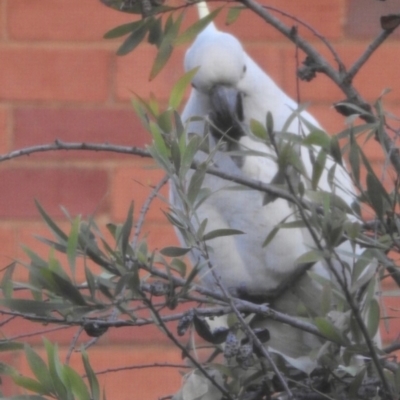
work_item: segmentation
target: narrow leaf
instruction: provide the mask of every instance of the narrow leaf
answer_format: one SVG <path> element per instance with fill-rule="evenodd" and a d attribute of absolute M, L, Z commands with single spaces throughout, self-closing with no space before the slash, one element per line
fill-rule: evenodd
<path fill-rule="evenodd" d="M 202 238 L 203 241 L 205 241 L 213 239 L 219 237 L 237 235 L 244 234 L 245 232 L 239 230 L 233 229 L 217 229 L 215 230 L 214 230 L 205 234 Z"/>
<path fill-rule="evenodd" d="M 225 21 L 226 25 L 230 25 L 236 21 L 240 15 L 240 14 L 243 9 L 243 7 L 230 7 L 228 11 L 227 16 Z"/>
<path fill-rule="evenodd" d="M 317 319 L 316 317 L 314 322 L 318 329 L 325 337 L 334 342 L 339 344 L 344 345 L 346 344 L 342 336 L 338 331 L 333 324 L 328 321 L 327 319 L 318 317 Z"/>
<path fill-rule="evenodd" d="M 70 234 L 68 238 L 67 247 L 66 251 L 69 264 L 72 274 L 72 276 L 75 276 L 75 264 L 77 252 L 78 239 L 79 235 L 80 217 L 78 216 L 73 220 L 72 224 Z"/>
<path fill-rule="evenodd" d="M 217 16 L 221 9 L 220 7 L 209 14 L 199 20 L 192 25 L 175 40 L 175 45 L 179 45 L 187 43 L 193 41 L 198 34 Z"/>
<path fill-rule="evenodd" d="M 45 211 L 37 200 L 35 198 L 35 204 L 41 216 L 45 222 L 49 227 L 58 239 L 62 239 L 66 243 L 68 239 L 68 236 L 59 228 Z"/>
<path fill-rule="evenodd" d="M 170 95 L 169 102 L 170 107 L 176 110 L 178 109 L 181 103 L 186 89 L 191 82 L 193 78 L 196 74 L 199 68 L 200 67 L 196 67 L 183 75 L 177 82 L 173 87 Z"/>
<path fill-rule="evenodd" d="M 160 250 L 160 253 L 165 256 L 170 257 L 179 257 L 184 255 L 188 253 L 191 249 L 192 248 L 186 248 L 176 247 L 170 246 L 172 247 L 166 247 Z"/>
<path fill-rule="evenodd" d="M 166 64 L 172 54 L 173 50 L 173 48 L 172 41 L 167 38 L 163 40 L 159 48 L 159 50 L 156 56 L 150 73 L 149 78 L 150 81 L 154 79 L 156 77 Z"/>
<path fill-rule="evenodd" d="M 94 400 L 100 400 L 100 389 L 98 381 L 96 376 L 90 364 L 88 356 L 85 350 L 82 350 L 82 359 L 87 377 L 89 381 L 91 392 L 91 399 Z"/>
<path fill-rule="evenodd" d="M 29 345 L 25 345 L 25 353 L 27 360 L 32 372 L 38 380 L 42 385 L 45 390 L 43 393 L 49 394 L 55 391 L 54 389 L 47 366 L 43 360 Z"/>
<path fill-rule="evenodd" d="M 118 56 L 122 56 L 127 54 L 136 48 L 143 40 L 145 36 L 148 31 L 148 24 L 146 21 L 140 20 L 141 24 L 131 33 L 118 49 L 116 53 Z"/>
<path fill-rule="evenodd" d="M 116 27 L 104 34 L 103 38 L 106 39 L 111 39 L 120 37 L 125 35 L 135 30 L 143 23 L 142 20 L 124 24 Z"/>

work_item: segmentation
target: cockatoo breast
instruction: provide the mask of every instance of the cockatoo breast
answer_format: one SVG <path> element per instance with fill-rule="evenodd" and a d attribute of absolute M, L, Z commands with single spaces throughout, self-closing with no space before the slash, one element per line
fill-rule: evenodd
<path fill-rule="evenodd" d="M 198 36 L 195 42 L 187 52 L 185 56 L 185 71 L 191 70 L 197 67 L 201 67 L 191 83 L 198 91 L 209 94 L 213 86 L 217 84 L 235 87 L 243 76 L 246 70 L 245 62 L 246 60 L 244 51 L 239 41 L 231 35 L 226 33 L 213 31 L 211 35 L 207 30 Z"/>

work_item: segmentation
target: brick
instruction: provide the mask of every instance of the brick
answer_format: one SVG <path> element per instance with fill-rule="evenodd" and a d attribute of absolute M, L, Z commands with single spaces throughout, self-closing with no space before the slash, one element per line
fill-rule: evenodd
<path fill-rule="evenodd" d="M 106 143 L 128 146 L 136 146 L 141 147 L 150 142 L 150 134 L 144 129 L 134 111 L 130 108 L 126 109 L 88 108 L 83 109 L 71 108 L 19 108 L 14 111 L 14 138 L 13 145 L 14 149 L 35 145 L 39 143 L 52 143 L 57 139 L 68 142 L 83 142 Z M 64 160 L 77 158 L 102 160 L 111 158 L 120 160 L 131 156 L 110 152 L 77 151 L 73 152 L 58 151 L 54 152 L 40 153 L 35 156 L 41 160 L 47 158 Z"/>
<path fill-rule="evenodd" d="M 181 48 L 176 48 L 165 67 L 153 81 L 149 81 L 149 76 L 156 54 L 156 49 L 148 45 L 142 45 L 134 51 L 123 57 L 118 57 L 116 62 L 117 66 L 116 79 L 116 95 L 119 100 L 127 100 L 133 98 L 135 94 L 148 99 L 150 93 L 154 93 L 158 100 L 167 100 L 173 86 L 183 74 L 183 62 L 184 50 Z"/>
<path fill-rule="evenodd" d="M 2 374 L 1 379 L 1 386 L 2 396 L 7 397 L 14 396 L 18 394 L 18 390 L 13 382 L 11 377 L 5 374 Z M 15 368 L 19 368 L 22 352 L 17 352 L 2 352 L 0 359 L 2 363 L 6 364 Z"/>
<path fill-rule="evenodd" d="M 106 99 L 108 95 L 109 69 L 110 54 L 106 51 L 96 50 L 33 48 L 28 47 L 8 48 L 2 47 L 0 51 L 0 57 L 2 61 L 0 65 L 0 99 L 21 100 L 44 100 L 100 102 Z"/>
<path fill-rule="evenodd" d="M 0 251 L 0 271 L 6 266 L 13 262 L 16 256 L 17 249 L 16 232 L 13 226 L 9 224 L 2 224 L 0 227 L 0 244 L 1 242 Z M 2 272 L 0 272 L 0 275 L 2 275 Z"/>
<path fill-rule="evenodd" d="M 7 108 L 3 107 L 0 107 L 0 154 L 8 152 L 9 148 L 9 116 L 10 112 Z"/>
<path fill-rule="evenodd" d="M 122 370 L 116 374 L 108 374 L 105 376 L 100 376 L 100 381 L 105 387 L 107 393 L 112 393 L 115 400 L 130 400 L 155 399 L 176 392 L 180 387 L 182 381 L 179 373 L 179 369 L 173 368 L 151 368 L 149 369 Z M 112 368 L 136 365 L 148 365 L 156 362 L 163 363 L 173 363 L 182 365 L 181 355 L 179 349 L 156 346 L 148 346 L 130 347 L 128 352 L 126 348 L 120 348 L 112 347 L 108 349 L 94 349 L 98 351 L 89 353 L 91 362 L 96 371 Z"/>
<path fill-rule="evenodd" d="M 3 169 L 0 173 L 0 191 L 2 195 L 0 199 L 0 217 L 7 218 L 38 218 L 38 213 L 35 207 L 33 199 L 38 199 L 49 214 L 56 217 L 63 215 L 59 205 L 65 206 L 72 216 L 79 213 L 87 215 L 97 211 L 103 211 L 107 210 L 107 203 L 103 200 L 108 188 L 107 175 L 103 170 L 89 170 L 80 168 L 56 169 L 58 168 L 40 169 L 18 168 L 16 169 Z"/>
<path fill-rule="evenodd" d="M 10 38 L 21 40 L 45 40 L 52 41 L 59 40 L 88 41 L 101 40 L 104 33 L 115 26 L 132 21 L 135 17 L 129 14 L 116 11 L 104 6 L 99 0 L 90 0 L 83 2 L 76 0 L 71 0 L 67 2 L 59 3 L 49 0 L 31 0 L 28 5 L 25 0 L 17 0 L 8 3 L 7 11 L 8 13 L 8 33 Z"/>
<path fill-rule="evenodd" d="M 268 43 L 256 43 L 252 44 L 244 45 L 245 50 L 262 69 L 280 86 L 284 85 L 283 64 L 282 53 L 279 46 L 267 44 Z"/>
<path fill-rule="evenodd" d="M 382 320 L 381 325 L 382 341 L 385 343 L 391 343 L 395 340 L 399 340 L 400 322 L 400 314 L 398 304 L 398 297 L 382 297 L 382 302 L 383 306 L 381 313 L 381 318 L 385 316 L 390 317 L 385 321 L 387 321 L 388 329 L 384 326 L 384 322 Z"/>
<path fill-rule="evenodd" d="M 367 38 L 376 36 L 381 31 L 380 18 L 383 15 L 398 13 L 398 3 L 389 1 L 385 2 L 374 1 L 366 2 L 363 0 L 347 0 L 347 11 L 345 29 L 346 34 L 352 37 L 361 38 Z M 398 29 L 391 35 L 397 38 L 400 38 L 400 31 Z"/>
<path fill-rule="evenodd" d="M 331 106 L 327 104 L 320 104 L 316 102 L 311 104 L 305 109 L 315 117 L 326 132 L 330 134 L 335 134 L 340 132 L 347 128 L 347 126 L 345 123 L 345 118 L 341 115 Z"/>
<path fill-rule="evenodd" d="M 153 187 L 163 178 L 164 172 L 160 169 L 155 167 L 154 162 L 145 160 L 132 166 L 118 168 L 115 172 L 112 180 L 111 197 L 111 206 L 112 204 L 111 215 L 113 220 L 121 222 L 125 219 L 130 204 L 133 199 L 134 202 L 134 214 L 135 220 L 137 220 L 141 209 L 151 192 Z M 146 216 L 146 221 L 165 221 L 165 217 L 160 209 L 166 209 L 168 204 L 156 197 L 151 204 Z M 165 184 L 160 193 L 166 199 L 168 199 L 168 190 Z"/>

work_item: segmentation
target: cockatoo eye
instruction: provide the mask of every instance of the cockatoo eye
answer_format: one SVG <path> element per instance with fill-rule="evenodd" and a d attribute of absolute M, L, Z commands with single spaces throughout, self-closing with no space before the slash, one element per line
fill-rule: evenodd
<path fill-rule="evenodd" d="M 247 67 L 245 64 L 243 67 L 243 74 L 246 72 L 247 68 Z"/>

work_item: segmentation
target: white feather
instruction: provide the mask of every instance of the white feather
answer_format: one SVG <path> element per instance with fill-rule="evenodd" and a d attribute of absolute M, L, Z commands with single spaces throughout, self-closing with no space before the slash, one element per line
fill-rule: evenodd
<path fill-rule="evenodd" d="M 250 292 L 260 294 L 275 288 L 294 271 L 296 259 L 314 246 L 307 229 L 280 229 L 268 247 L 262 247 L 262 243 L 274 227 L 284 220 L 288 222 L 295 220 L 294 209 L 286 200 L 278 199 L 263 206 L 263 194 L 255 190 L 229 191 L 219 190 L 233 184 L 208 174 L 203 185 L 215 192 L 197 210 L 198 222 L 208 218 L 207 231 L 224 228 L 232 228 L 244 231 L 243 235 L 215 238 L 207 243 L 213 248 L 210 254 L 212 265 L 224 285 L 230 290 L 243 286 Z M 193 88 L 181 118 L 187 125 L 187 132 L 202 135 L 204 131 L 204 121 L 189 121 L 194 116 L 206 117 L 211 111 L 210 91 L 215 85 L 222 84 L 236 89 L 243 94 L 244 125 L 248 127 L 252 118 L 265 124 L 267 112 L 272 112 L 275 130 L 280 131 L 289 117 L 297 107 L 296 102 L 286 95 L 264 71 L 247 55 L 239 41 L 231 35 L 218 31 L 213 24 L 200 33 L 186 54 L 184 64 L 187 71 L 199 66 L 199 70 L 193 80 Z M 226 152 L 217 152 L 213 161 L 220 170 L 269 183 L 278 171 L 272 150 L 264 144 L 249 136 L 243 136 L 239 142 L 243 148 L 264 152 L 267 156 L 248 156 L 243 159 L 243 164 L 239 167 Z M 317 364 L 307 356 L 311 350 L 320 346 L 321 342 L 313 336 L 269 319 L 267 326 L 271 334 L 270 349 L 282 354 L 294 365 L 300 364 L 303 370 L 310 372 Z M 321 297 L 320 287 L 305 274 L 291 290 L 273 304 L 276 309 L 291 315 L 297 315 L 299 303 L 303 303 L 312 310 L 318 311 Z M 336 171 L 337 193 L 350 205 L 354 198 L 354 190 L 348 174 L 339 165 Z M 327 171 L 334 163 L 329 159 L 319 185 L 322 190 L 331 192 Z M 300 156 L 310 177 L 313 166 L 307 149 L 302 148 Z M 312 268 L 319 274 L 331 279 L 328 269 L 321 262 Z M 207 270 L 202 278 L 205 284 L 216 289 L 215 280 Z M 288 129 L 293 133 L 300 133 L 299 119 L 295 118 Z M 180 201 L 172 184 L 171 189 L 171 202 L 179 207 Z M 301 116 L 315 126 L 320 127 L 317 121 L 306 111 Z M 344 243 L 341 248 L 350 251 L 349 243 Z M 198 159 L 206 159 L 206 154 L 197 154 Z M 199 6 L 200 16 L 205 11 Z M 307 134 L 308 130 L 302 125 L 303 131 Z"/>

